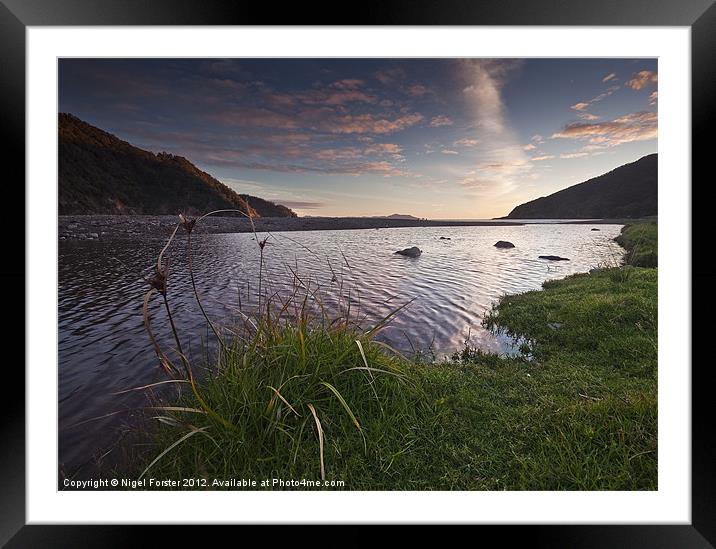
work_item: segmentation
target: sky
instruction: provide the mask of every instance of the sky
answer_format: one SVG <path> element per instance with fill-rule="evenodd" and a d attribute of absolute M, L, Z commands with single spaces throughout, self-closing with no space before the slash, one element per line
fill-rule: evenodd
<path fill-rule="evenodd" d="M 507 215 L 514 206 L 594 177 L 657 150 L 658 67 L 656 59 L 483 59 L 472 58 L 390 59 L 335 58 L 331 59 L 59 59 L 59 111 L 70 113 L 143 149 L 179 154 L 238 192 L 255 195 L 290 207 L 301 216 L 367 216 L 397 213 L 437 219 L 483 219 Z"/>

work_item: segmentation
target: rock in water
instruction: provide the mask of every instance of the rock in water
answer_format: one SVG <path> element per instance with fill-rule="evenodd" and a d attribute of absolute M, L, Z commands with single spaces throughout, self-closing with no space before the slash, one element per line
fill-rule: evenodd
<path fill-rule="evenodd" d="M 451 238 L 450 237 L 446 237 L 442 236 L 438 239 L 443 240 L 451 240 Z"/>
<path fill-rule="evenodd" d="M 500 248 L 513 248 L 516 246 L 512 243 L 507 241 L 499 241 L 494 244 L 495 247 Z"/>
<path fill-rule="evenodd" d="M 600 231 L 600 229 L 596 228 L 592 228 L 591 231 Z"/>
<path fill-rule="evenodd" d="M 541 255 L 537 258 L 554 261 L 569 261 L 569 259 L 558 256 L 552 255 Z"/>
<path fill-rule="evenodd" d="M 404 256 L 411 257 L 415 258 L 421 256 L 422 252 L 419 248 L 414 246 L 415 247 L 408 248 L 398 251 L 395 252 L 395 254 L 403 255 Z"/>

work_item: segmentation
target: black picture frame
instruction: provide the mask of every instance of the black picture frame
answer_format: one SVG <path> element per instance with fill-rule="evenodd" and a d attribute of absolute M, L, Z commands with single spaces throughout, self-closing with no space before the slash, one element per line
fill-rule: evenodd
<path fill-rule="evenodd" d="M 7 341 L 19 342 L 32 327 L 18 320 L 25 303 L 19 288 L 32 292 L 25 282 L 25 243 L 17 237 L 18 227 L 24 227 L 25 133 L 25 31 L 28 26 L 134 25 L 221 25 L 302 24 L 359 25 L 497 25 L 686 26 L 692 29 L 692 181 L 706 180 L 698 185 L 692 184 L 692 295 L 699 295 L 698 308 L 692 308 L 692 342 L 701 347 L 716 326 L 714 319 L 698 318 L 698 312 L 714 310 L 711 292 L 716 275 L 709 263 L 695 261 L 708 247 L 708 200 L 695 199 L 697 191 L 711 179 L 709 154 L 716 102 L 716 7 L 713 0 L 551 0 L 484 2 L 465 0 L 421 1 L 396 0 L 356 4 L 353 10 L 313 3 L 285 3 L 278 9 L 270 4 L 202 0 L 0 0 L 0 101 L 4 186 L 4 249 L 12 255 L 0 262 L 0 276 L 6 292 Z M 534 547 L 713 547 L 716 543 L 716 452 L 712 385 L 708 381 L 713 360 L 700 360 L 685 349 L 684 362 L 673 367 L 687 368 L 692 361 L 692 521 L 690 525 L 576 526 L 543 525 L 521 526 L 485 526 L 469 536 L 478 536 L 482 543 L 513 541 L 516 537 Z M 10 547 L 121 547 L 149 545 L 148 534 L 157 532 L 154 526 L 27 526 L 25 522 L 25 376 L 18 360 L 5 360 L 3 376 L 5 388 L 1 411 L 0 452 L 0 542 Z M 373 530 L 356 528 L 350 535 L 338 534 L 339 544 L 373 544 Z M 162 543 L 168 544 L 175 535 L 190 544 L 192 535 L 184 528 L 161 532 Z M 282 543 L 282 536 L 297 537 L 279 528 L 271 534 L 274 543 Z M 319 544 L 318 533 L 303 531 L 301 537 Z M 325 541 L 334 535 L 320 534 Z"/>

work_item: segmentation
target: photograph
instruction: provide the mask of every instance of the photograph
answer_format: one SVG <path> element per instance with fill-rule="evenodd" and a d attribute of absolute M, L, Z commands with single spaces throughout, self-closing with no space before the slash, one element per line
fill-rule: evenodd
<path fill-rule="evenodd" d="M 658 491 L 658 58 L 625 57 L 57 57 L 57 490 L 436 491 Z"/>

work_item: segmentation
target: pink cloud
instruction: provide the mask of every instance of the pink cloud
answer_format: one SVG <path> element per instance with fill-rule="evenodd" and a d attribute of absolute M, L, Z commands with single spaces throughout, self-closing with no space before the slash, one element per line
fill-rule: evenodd
<path fill-rule="evenodd" d="M 580 102 L 573 105 L 572 104 L 571 109 L 580 111 L 585 109 L 589 106 L 590 102 Z"/>
<path fill-rule="evenodd" d="M 585 139 L 594 144 L 602 144 L 606 146 L 614 146 L 629 142 L 656 139 L 658 134 L 658 118 L 656 113 L 650 112 L 638 112 L 625 115 L 610 121 L 597 123 L 577 122 L 568 124 L 561 130 L 552 135 L 553 138 Z"/>
<path fill-rule="evenodd" d="M 653 71 L 641 71 L 632 75 L 632 79 L 626 82 L 627 86 L 635 90 L 640 90 L 648 86 L 655 85 L 658 83 L 658 73 Z"/>
<path fill-rule="evenodd" d="M 316 127 L 333 133 L 344 134 L 362 133 L 377 134 L 385 134 L 394 133 L 412 126 L 423 120 L 423 116 L 419 113 L 411 113 L 399 117 L 392 120 L 375 116 L 370 114 L 353 115 L 349 114 L 342 116 L 330 118 L 319 123 Z"/>
<path fill-rule="evenodd" d="M 380 144 L 375 144 L 368 147 L 364 150 L 364 154 L 400 154 L 403 148 L 396 144 L 388 143 L 382 143 Z"/>

